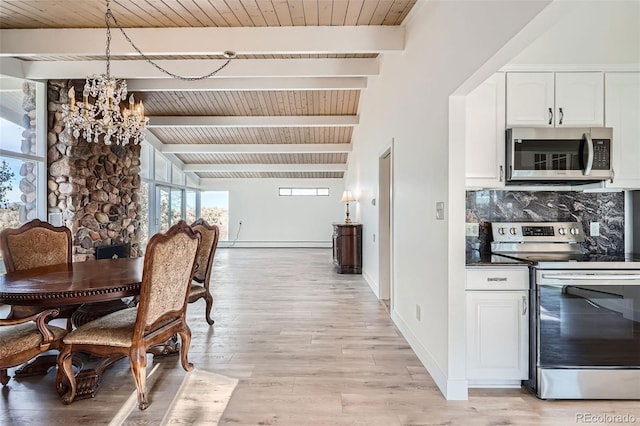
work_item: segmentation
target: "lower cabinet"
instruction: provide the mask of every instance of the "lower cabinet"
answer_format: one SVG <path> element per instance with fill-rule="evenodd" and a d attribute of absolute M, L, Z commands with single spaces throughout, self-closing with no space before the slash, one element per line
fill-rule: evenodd
<path fill-rule="evenodd" d="M 466 290 L 467 316 L 467 377 L 470 387 L 507 387 L 520 386 L 520 381 L 528 379 L 529 371 L 529 311 L 528 270 L 520 270 L 497 274 L 486 271 L 477 271 L 478 277 L 493 283 L 497 282 L 505 289 L 489 290 L 483 288 L 479 290 Z M 467 271 L 468 282 L 478 282 L 472 271 Z"/>
<path fill-rule="evenodd" d="M 349 273 L 358 274 L 362 273 L 362 224 L 333 224 L 333 261 L 337 269 L 337 273 Z"/>

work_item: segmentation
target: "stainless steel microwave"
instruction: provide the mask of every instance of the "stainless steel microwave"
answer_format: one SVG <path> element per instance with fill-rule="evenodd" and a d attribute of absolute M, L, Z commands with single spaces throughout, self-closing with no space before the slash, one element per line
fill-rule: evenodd
<path fill-rule="evenodd" d="M 613 178 L 613 172 L 611 164 L 612 152 L 612 128 L 511 128 L 506 130 L 506 145 L 507 183 L 554 183 L 584 181 L 590 182 L 608 180 Z"/>

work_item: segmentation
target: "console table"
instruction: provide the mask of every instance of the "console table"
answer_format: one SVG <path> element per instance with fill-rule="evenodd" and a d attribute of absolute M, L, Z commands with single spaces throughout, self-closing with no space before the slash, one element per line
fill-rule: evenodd
<path fill-rule="evenodd" d="M 337 268 L 337 272 L 342 274 L 345 273 L 358 274 L 362 273 L 362 224 L 351 224 L 333 223 L 333 262 Z"/>

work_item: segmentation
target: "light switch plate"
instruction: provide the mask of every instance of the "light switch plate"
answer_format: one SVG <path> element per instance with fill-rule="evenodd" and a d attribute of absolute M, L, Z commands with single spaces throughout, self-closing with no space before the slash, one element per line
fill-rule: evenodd
<path fill-rule="evenodd" d="M 599 222 L 590 222 L 590 236 L 594 237 L 599 236 L 600 236 L 600 226 Z"/>
<path fill-rule="evenodd" d="M 445 212 L 444 214 L 445 204 L 444 202 L 436 202 L 436 219 L 439 220 L 444 220 Z"/>
<path fill-rule="evenodd" d="M 479 224 L 477 223 L 466 223 L 465 228 L 465 236 L 468 237 L 478 237 L 479 235 Z"/>

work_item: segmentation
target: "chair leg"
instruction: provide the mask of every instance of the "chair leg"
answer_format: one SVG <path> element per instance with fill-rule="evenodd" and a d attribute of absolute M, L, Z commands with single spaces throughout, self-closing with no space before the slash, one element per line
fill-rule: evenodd
<path fill-rule="evenodd" d="M 194 365 L 188 361 L 188 352 L 190 347 L 191 337 L 191 332 L 189 328 L 185 322 L 183 329 L 177 333 L 180 335 L 181 343 L 180 353 L 181 357 L 181 362 L 182 366 L 185 371 L 191 371 L 194 367 Z"/>
<path fill-rule="evenodd" d="M 205 295 L 206 307 L 205 314 L 206 320 L 210 326 L 214 324 L 214 320 L 212 319 L 210 315 L 213 305 L 213 298 L 211 294 L 207 291 Z"/>
<path fill-rule="evenodd" d="M 64 346 L 59 355 L 57 361 L 56 389 L 61 398 L 63 403 L 69 404 L 74 401 L 77 389 L 76 379 L 74 374 L 72 361 L 73 361 L 72 346 Z"/>
<path fill-rule="evenodd" d="M 138 406 L 140 410 L 145 410 L 149 405 L 146 394 L 146 354 L 144 350 L 140 348 L 133 348 L 130 354 L 130 366 L 134 379 L 136 385 L 138 402 Z"/>
<path fill-rule="evenodd" d="M 4 386 L 6 386 L 10 379 L 10 378 L 7 373 L 7 369 L 0 369 L 0 383 Z"/>

